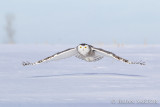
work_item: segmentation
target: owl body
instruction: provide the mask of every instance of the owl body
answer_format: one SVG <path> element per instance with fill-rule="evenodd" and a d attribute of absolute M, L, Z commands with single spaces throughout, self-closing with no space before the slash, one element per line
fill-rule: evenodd
<path fill-rule="evenodd" d="M 87 44 L 79 44 L 81 45 L 77 46 L 77 50 L 78 54 L 77 53 L 76 57 L 86 61 L 89 62 L 97 61 L 103 58 L 103 56 L 97 55 L 96 54 L 94 50 L 92 50 L 92 46 Z"/>

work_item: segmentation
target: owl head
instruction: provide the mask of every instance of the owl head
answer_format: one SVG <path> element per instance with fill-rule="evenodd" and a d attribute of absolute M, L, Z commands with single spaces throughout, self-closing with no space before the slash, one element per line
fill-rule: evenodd
<path fill-rule="evenodd" d="M 77 49 L 80 54 L 85 56 L 86 55 L 89 53 L 91 49 L 89 45 L 83 43 L 83 44 L 78 45 L 77 48 Z"/>

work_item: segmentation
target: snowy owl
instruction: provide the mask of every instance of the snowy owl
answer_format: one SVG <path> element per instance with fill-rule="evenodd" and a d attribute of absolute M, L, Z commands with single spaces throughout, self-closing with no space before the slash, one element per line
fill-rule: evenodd
<path fill-rule="evenodd" d="M 91 45 L 89 45 L 84 43 L 82 44 L 81 44 L 74 48 L 70 48 L 65 50 L 61 52 L 59 52 L 55 54 L 44 59 L 38 61 L 34 63 L 27 62 L 23 62 L 23 64 L 24 66 L 29 65 L 34 65 L 39 64 L 43 62 L 45 62 L 51 60 L 57 60 L 66 58 L 70 57 L 75 56 L 80 59 L 84 60 L 88 62 L 98 61 L 99 60 L 106 56 L 109 56 L 114 58 L 120 61 L 130 64 L 136 64 L 145 65 L 145 63 L 140 61 L 141 62 L 132 62 L 123 58 L 122 58 L 111 52 L 98 48 L 96 48 Z"/>

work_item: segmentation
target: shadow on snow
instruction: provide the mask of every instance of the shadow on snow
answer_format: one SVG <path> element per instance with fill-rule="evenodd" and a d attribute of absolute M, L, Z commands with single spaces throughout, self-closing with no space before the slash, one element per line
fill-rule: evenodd
<path fill-rule="evenodd" d="M 53 75 L 49 75 L 37 76 L 33 76 L 28 78 L 38 78 L 51 77 L 57 77 L 70 76 L 93 76 L 97 75 L 102 76 L 119 76 L 132 77 L 143 77 L 145 76 L 139 75 L 127 74 L 113 73 L 72 73 L 68 74 L 59 74 L 55 75 L 57 74 Z"/>

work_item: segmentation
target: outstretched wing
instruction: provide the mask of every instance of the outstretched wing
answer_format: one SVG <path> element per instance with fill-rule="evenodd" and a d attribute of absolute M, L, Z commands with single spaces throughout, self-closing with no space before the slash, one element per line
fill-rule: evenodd
<path fill-rule="evenodd" d="M 98 48 L 96 48 L 92 47 L 92 49 L 96 52 L 94 53 L 99 54 L 105 56 L 110 56 L 116 59 L 129 64 L 136 64 L 145 65 L 145 63 L 140 61 L 141 62 L 132 62 L 126 59 L 122 58 L 111 52 Z"/>
<path fill-rule="evenodd" d="M 75 48 L 71 48 L 66 50 L 65 50 L 61 52 L 59 52 L 55 54 L 44 59 L 38 61 L 34 63 L 27 62 L 23 62 L 23 64 L 24 66 L 29 65 L 34 65 L 39 64 L 46 61 L 53 60 L 57 60 L 67 58 L 73 56 L 77 54 L 77 49 Z"/>

